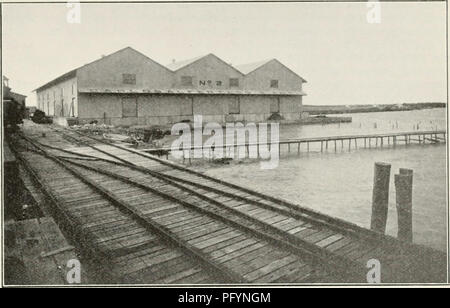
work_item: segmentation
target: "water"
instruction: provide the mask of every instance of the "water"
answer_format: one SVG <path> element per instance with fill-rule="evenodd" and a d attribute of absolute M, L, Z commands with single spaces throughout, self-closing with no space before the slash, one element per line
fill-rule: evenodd
<path fill-rule="evenodd" d="M 446 250 L 447 236 L 446 225 L 447 221 L 446 180 L 446 145 L 442 144 L 410 145 L 406 146 L 400 145 L 394 149 L 390 147 L 352 150 L 345 149 L 334 152 L 334 145 L 325 153 L 316 152 L 304 153 L 299 157 L 295 150 L 290 155 L 286 154 L 282 156 L 278 168 L 271 170 L 262 170 L 259 163 L 251 160 L 224 166 L 215 166 L 208 169 L 207 174 L 238 184 L 253 188 L 268 194 L 283 198 L 313 209 L 357 224 L 364 227 L 370 227 L 371 204 L 373 181 L 373 166 L 376 161 L 388 162 L 392 165 L 387 233 L 396 237 L 397 229 L 397 220 L 395 202 L 394 173 L 398 173 L 398 168 L 410 168 L 414 170 L 413 196 L 413 232 L 414 242 L 426 245 L 444 251 Z M 282 126 L 280 130 L 280 139 L 336 135 L 376 133 L 399 131 L 411 131 L 418 122 L 420 130 L 445 129 L 445 108 L 419 111 L 352 114 L 353 123 L 343 124 L 305 126 L 291 125 Z"/>
<path fill-rule="evenodd" d="M 422 131 L 435 130 L 441 130 L 446 128 L 446 109 L 442 108 L 430 109 L 409 111 L 393 112 L 360 113 L 336 115 L 334 116 L 351 117 L 353 122 L 349 123 L 318 125 L 286 125 L 280 127 L 280 139 L 284 139 L 308 137 L 334 136 L 341 135 L 370 134 L 400 132 L 409 132 L 418 130 Z"/>

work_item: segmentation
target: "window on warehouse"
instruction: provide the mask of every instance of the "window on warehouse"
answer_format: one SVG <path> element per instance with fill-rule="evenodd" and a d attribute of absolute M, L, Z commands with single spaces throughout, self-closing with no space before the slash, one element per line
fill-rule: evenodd
<path fill-rule="evenodd" d="M 232 87 L 239 87 L 239 79 L 237 78 L 230 78 L 229 81 L 229 86 Z"/>
<path fill-rule="evenodd" d="M 191 86 L 193 85 L 193 81 L 192 76 L 181 76 L 181 85 L 184 86 Z"/>
<path fill-rule="evenodd" d="M 136 75 L 134 74 L 124 73 L 126 74 L 122 74 L 123 82 L 123 84 L 128 84 L 135 85 L 136 83 Z"/>

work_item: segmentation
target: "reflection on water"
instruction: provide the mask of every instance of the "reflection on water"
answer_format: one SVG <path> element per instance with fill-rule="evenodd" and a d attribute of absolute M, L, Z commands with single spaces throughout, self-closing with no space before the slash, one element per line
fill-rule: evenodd
<path fill-rule="evenodd" d="M 365 227 L 370 227 L 371 204 L 374 163 L 378 161 L 386 162 L 392 164 L 391 175 L 390 198 L 387 233 L 396 237 L 397 229 L 397 219 L 395 205 L 394 173 L 398 173 L 398 168 L 410 168 L 414 170 L 413 198 L 413 216 L 414 242 L 430 246 L 442 250 L 446 250 L 446 146 L 443 144 L 414 145 L 366 149 L 361 148 L 357 150 L 319 153 L 315 152 L 308 153 L 284 155 L 276 169 L 270 170 L 261 170 L 259 164 L 254 162 L 243 162 L 225 166 L 215 167 L 206 171 L 207 174 L 250 187 L 271 195 L 278 196 L 327 214 L 344 219 Z M 282 126 L 280 139 L 317 136 L 392 132 L 392 123 L 398 122 L 398 131 L 411 131 L 414 124 L 419 123 L 420 130 L 445 129 L 445 108 L 419 111 L 357 114 L 353 114 L 353 123 L 348 124 L 319 126 L 300 126 L 292 125 Z M 376 129 L 370 123 L 377 123 Z"/>

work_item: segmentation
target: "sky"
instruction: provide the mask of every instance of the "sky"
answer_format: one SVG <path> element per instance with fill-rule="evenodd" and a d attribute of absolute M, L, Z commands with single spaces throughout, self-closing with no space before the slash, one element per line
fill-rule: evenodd
<path fill-rule="evenodd" d="M 223 3 L 105 4 L 81 3 L 81 23 L 67 23 L 67 15 L 71 9 L 64 4 L 2 4 L 3 25 L 2 48 L 3 74 L 9 78 L 12 90 L 28 96 L 26 105 L 35 105 L 36 99 L 34 89 L 62 74 L 127 46 L 133 47 L 159 63 L 163 64 L 213 53 L 228 63 L 240 64 L 275 58 L 306 79 L 304 104 L 315 105 L 406 103 L 446 101 L 446 63 L 445 2 L 381 2 L 380 23 L 367 23 L 369 9 L 366 2 L 346 3 L 329 3 Z"/>

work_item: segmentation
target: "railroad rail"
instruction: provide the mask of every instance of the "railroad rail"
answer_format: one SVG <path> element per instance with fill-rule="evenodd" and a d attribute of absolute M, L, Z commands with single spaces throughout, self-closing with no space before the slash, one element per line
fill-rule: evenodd
<path fill-rule="evenodd" d="M 282 281 L 301 282 L 313 275 L 317 276 L 319 268 L 310 267 L 311 260 L 306 262 L 307 255 L 288 245 L 280 245 L 282 238 L 274 239 L 241 223 L 229 221 L 211 211 L 201 209 L 150 186 L 133 183 L 138 188 L 123 187 L 126 178 L 97 170 L 75 163 L 69 164 L 45 150 L 39 145 L 25 137 L 26 141 L 36 149 L 26 155 L 41 166 L 47 167 L 52 174 L 56 171 L 61 175 L 56 186 L 58 193 L 70 196 L 69 200 L 82 193 L 81 204 L 84 208 L 89 207 L 90 211 L 81 210 L 73 212 L 74 207 L 79 208 L 80 204 L 72 205 L 64 199 L 55 200 L 55 204 L 60 205 L 59 212 L 73 215 L 66 220 L 71 221 L 72 233 L 76 233 L 77 225 L 92 232 L 88 234 L 93 237 L 87 246 L 98 248 L 95 254 L 105 260 L 109 260 L 108 267 L 114 269 L 117 262 L 126 268 L 119 268 L 118 276 L 125 282 L 131 279 L 129 275 L 142 281 L 152 282 L 153 276 L 148 280 L 138 265 L 131 267 L 125 257 L 139 253 L 147 260 L 145 269 L 154 267 L 146 253 L 152 256 L 151 250 L 156 246 L 165 251 L 166 258 L 180 258 L 183 254 L 197 263 L 182 266 L 190 275 L 184 278 L 190 283 L 214 282 L 223 283 L 232 282 L 237 283 L 272 280 L 286 276 Z M 113 226 L 106 228 L 91 230 L 101 225 L 115 223 L 117 218 L 122 226 L 121 220 L 130 219 L 142 226 L 147 232 L 133 224 L 133 229 L 120 230 L 118 234 L 111 234 L 111 229 L 116 230 Z M 163 277 L 156 282 L 171 282 L 171 270 L 166 266 L 155 274 Z M 103 202 L 100 212 L 93 211 L 92 207 L 97 208 L 99 202 L 109 201 L 107 210 Z M 48 180 L 42 179 L 45 171 L 39 170 L 44 187 L 53 186 Z M 71 174 L 85 185 L 79 187 L 67 173 Z M 117 193 L 119 188 L 126 191 L 127 197 Z M 136 245 L 136 233 L 144 243 Z M 117 237 L 122 240 L 119 248 L 117 242 L 111 239 Z M 63 179 L 68 179 L 72 184 L 69 189 Z M 129 193 L 137 194 L 140 188 L 139 199 Z M 84 199 L 95 204 L 83 204 Z M 124 239 L 129 246 L 122 247 Z M 167 243 L 171 246 L 163 247 L 162 243 Z M 284 271 L 275 272 L 282 266 Z M 95 219 L 100 216 L 101 220 L 96 223 Z M 157 256 L 162 253 L 158 250 Z"/>
<path fill-rule="evenodd" d="M 446 261 L 445 254 L 423 246 L 405 243 L 283 200 L 225 182 L 145 153 L 113 144 L 70 130 L 56 129 L 38 141 L 25 137 L 36 151 L 25 155 L 38 155 L 59 165 L 135 220 L 144 225 L 150 224 L 149 232 L 156 233 L 182 252 L 187 251 L 193 261 L 208 273 L 218 272 L 223 274 L 209 277 L 218 282 L 297 282 L 312 281 L 365 282 L 367 260 L 376 259 L 381 262 L 382 282 L 441 282 L 446 280 Z M 206 252 L 200 248 L 185 246 L 189 241 L 183 234 L 172 232 L 167 222 L 142 219 L 141 215 L 152 210 L 164 217 L 173 217 L 168 221 L 177 227 L 178 233 L 185 229 L 205 237 L 206 242 L 218 238 L 219 242 Z M 235 261 L 255 256 L 249 248 L 259 246 L 254 243 L 264 243 L 265 252 L 278 251 L 281 255 L 267 257 L 270 263 L 266 264 L 258 258 L 238 266 Z M 227 255 L 236 256 L 224 267 L 214 263 L 218 260 L 228 259 Z M 54 140 L 58 140 L 63 147 L 54 147 Z M 235 234 L 233 238 L 226 238 L 228 233 Z M 224 229 L 215 230 L 216 223 Z M 154 201 L 161 206 L 153 208 Z M 140 212 L 133 206 L 139 206 Z"/>

